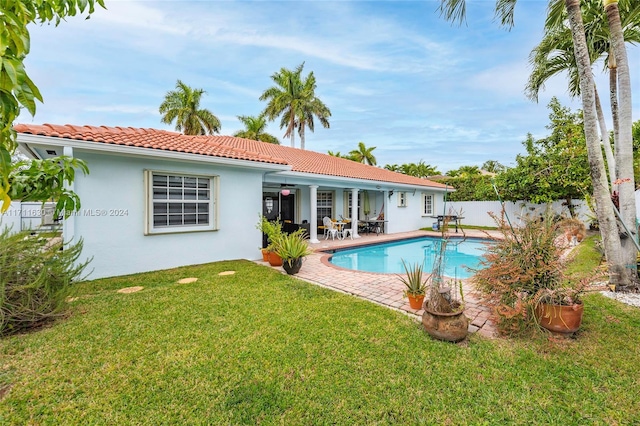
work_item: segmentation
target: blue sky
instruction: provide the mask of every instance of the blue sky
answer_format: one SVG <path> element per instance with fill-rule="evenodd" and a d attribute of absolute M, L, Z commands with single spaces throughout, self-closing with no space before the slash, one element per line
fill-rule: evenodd
<path fill-rule="evenodd" d="M 220 117 L 223 135 L 230 135 L 242 128 L 236 115 L 257 115 L 266 105 L 257 99 L 272 83 L 269 77 L 282 67 L 293 68 L 305 61 L 305 72 L 313 71 L 317 80 L 317 94 L 332 111 L 330 130 L 317 125 L 315 133 L 307 132 L 306 149 L 347 153 L 361 141 L 373 147 L 379 165 L 425 161 L 443 172 L 465 165 L 480 165 L 489 159 L 512 165 L 528 132 L 539 138 L 547 136 L 548 112 L 546 105 L 553 95 L 575 110 L 580 107 L 579 100 L 568 99 L 565 76 L 551 80 L 537 105 L 524 97 L 523 90 L 529 72 L 528 55 L 541 38 L 546 1 L 518 1 L 514 29 L 506 32 L 493 19 L 493 1 L 468 2 L 468 22 L 461 27 L 453 26 L 439 17 L 436 1 L 340 1 L 149 1 L 135 2 L 106 0 L 108 10 L 99 10 L 88 20 L 73 17 L 59 25 L 31 26 L 31 52 L 26 61 L 27 70 L 41 90 L 45 100 L 33 118 L 25 113 L 18 121 L 26 123 L 126 126 L 173 130 L 172 126 L 161 123 L 158 107 L 178 78 L 190 86 L 207 90 L 201 105 Z M 640 118 L 640 47 L 628 48 L 634 95 L 634 121 Z M 608 93 L 608 84 L 599 64 L 594 69 L 601 92 Z M 287 145 L 277 121 L 270 124 L 269 131 Z"/>

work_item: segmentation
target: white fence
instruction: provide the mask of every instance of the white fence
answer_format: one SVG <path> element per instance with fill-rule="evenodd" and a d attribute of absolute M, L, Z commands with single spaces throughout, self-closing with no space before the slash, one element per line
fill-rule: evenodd
<path fill-rule="evenodd" d="M 487 226 L 496 227 L 495 221 L 489 216 L 488 212 L 493 212 L 499 216 L 502 209 L 502 204 L 498 201 L 467 201 L 465 202 L 447 202 L 446 206 L 447 214 L 451 214 L 460 215 L 465 218 L 460 222 L 464 225 L 481 226 Z M 536 204 L 519 201 L 521 202 L 504 202 L 504 208 L 506 213 L 514 226 L 521 224 L 524 216 L 538 216 L 544 213 L 547 208 L 548 204 Z M 592 214 L 584 200 L 572 200 L 572 204 L 577 217 L 588 226 L 589 222 L 589 216 Z M 548 206 L 553 210 L 555 214 L 570 217 L 569 210 L 564 201 L 556 201 Z"/>
<path fill-rule="evenodd" d="M 0 214 L 0 231 L 6 227 L 10 228 L 12 232 L 17 232 L 26 230 L 37 231 L 49 231 L 60 228 L 60 224 L 53 216 L 56 204 L 52 202 L 43 204 L 39 202 L 22 202 L 16 201 L 11 203 L 10 208 L 4 213 Z"/>

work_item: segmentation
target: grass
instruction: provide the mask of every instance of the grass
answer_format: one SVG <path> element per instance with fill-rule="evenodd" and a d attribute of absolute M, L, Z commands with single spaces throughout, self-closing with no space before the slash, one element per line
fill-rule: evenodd
<path fill-rule="evenodd" d="M 593 265 L 599 265 L 603 260 L 603 254 L 597 249 L 596 245 L 600 240 L 600 234 L 593 234 L 588 236 L 573 250 L 572 255 L 565 271 L 565 274 L 570 278 L 577 281 L 583 278 L 588 278 L 592 276 L 597 272 Z"/>
<path fill-rule="evenodd" d="M 640 356 L 640 311 L 593 293 L 587 297 L 583 328 L 576 340 L 488 340 L 474 334 L 465 344 L 455 345 L 431 340 L 416 322 L 404 315 L 353 297 L 324 289 L 245 261 L 232 261 L 81 283 L 69 316 L 48 327 L 33 332 L 0 340 L 0 389 L 6 388 L 0 403 L 0 424 L 441 424 L 632 424 L 638 420 L 640 384 L 636 370 Z M 142 292 L 118 294 L 116 288 L 144 285 Z M 197 276 L 196 284 L 176 284 L 177 279 Z M 235 270 L 235 275 L 219 276 L 219 271 Z"/>

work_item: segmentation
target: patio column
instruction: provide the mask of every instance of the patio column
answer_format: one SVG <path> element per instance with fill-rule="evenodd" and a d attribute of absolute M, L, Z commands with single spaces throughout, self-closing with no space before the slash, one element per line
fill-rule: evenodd
<path fill-rule="evenodd" d="M 310 243 L 319 243 L 317 236 L 317 193 L 318 185 L 309 185 L 310 193 L 310 228 L 309 232 L 310 236 Z"/>
<path fill-rule="evenodd" d="M 352 188 L 352 199 L 351 214 L 352 236 L 355 240 L 355 238 L 360 238 L 357 231 L 358 229 L 358 194 L 359 190 L 356 188 Z"/>

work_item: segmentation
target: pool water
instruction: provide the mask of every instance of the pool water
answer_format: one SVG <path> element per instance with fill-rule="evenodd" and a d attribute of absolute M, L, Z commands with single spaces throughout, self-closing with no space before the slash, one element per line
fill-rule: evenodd
<path fill-rule="evenodd" d="M 336 251 L 330 259 L 330 263 L 343 268 L 366 272 L 405 274 L 402 259 L 408 266 L 419 262 L 423 264 L 425 273 L 431 273 L 434 260 L 439 250 L 440 238 L 427 237 L 418 239 L 404 240 Z M 468 278 L 474 274 L 468 268 L 478 268 L 486 248 L 486 244 L 490 241 L 477 239 L 467 240 L 452 238 L 448 242 L 446 250 L 444 275 L 451 277 Z"/>

